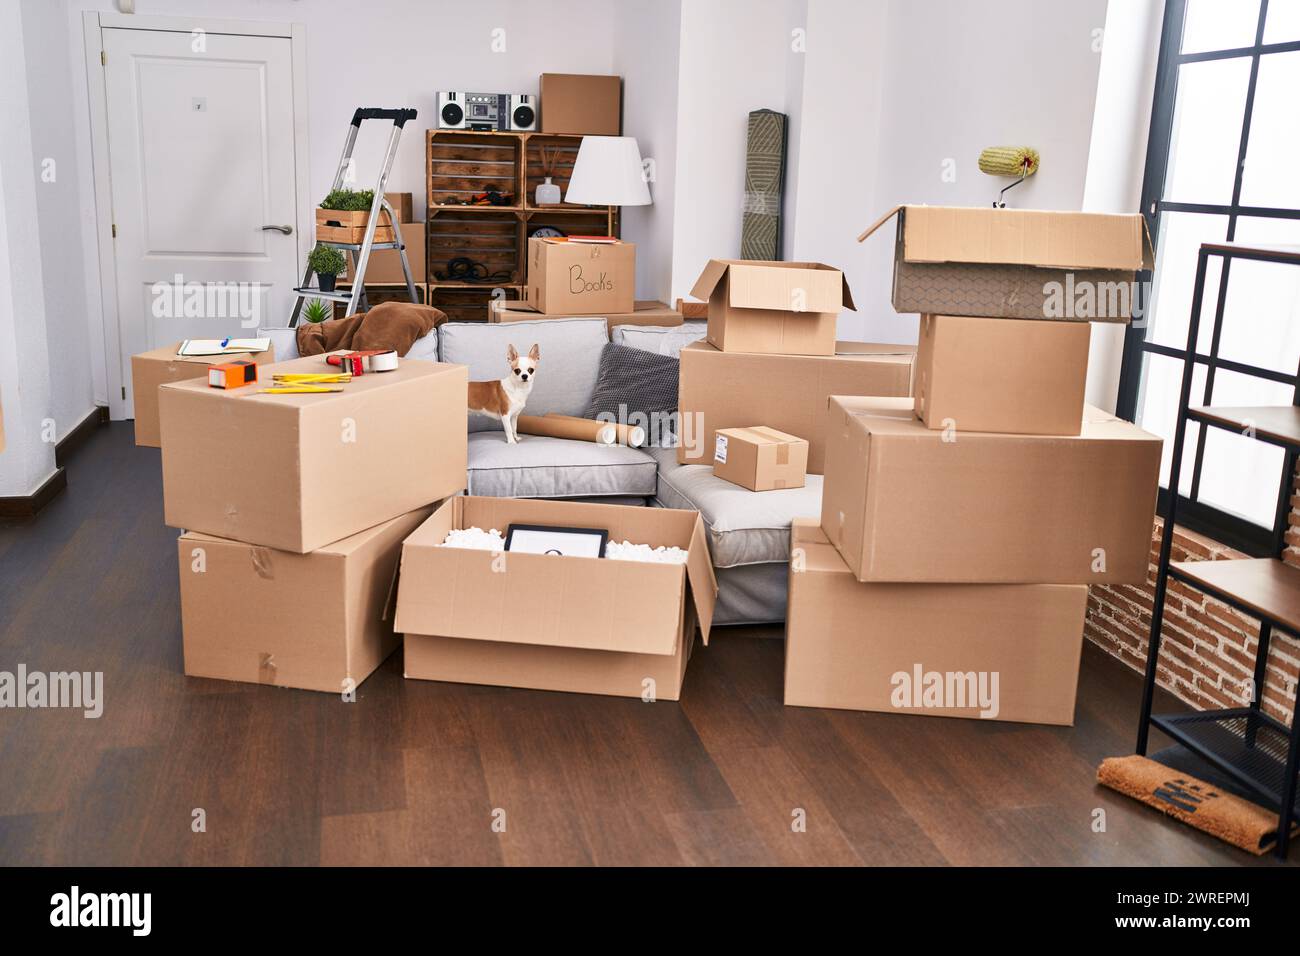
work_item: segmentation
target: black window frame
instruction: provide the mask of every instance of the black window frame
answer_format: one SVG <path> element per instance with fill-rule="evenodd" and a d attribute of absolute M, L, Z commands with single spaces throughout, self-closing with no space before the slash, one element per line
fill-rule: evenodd
<path fill-rule="evenodd" d="M 1270 0 L 1261 0 L 1253 45 L 1195 53 L 1180 52 L 1188 0 L 1166 0 L 1159 48 L 1153 105 L 1142 189 L 1141 210 L 1154 243 L 1159 241 L 1159 216 L 1162 211 L 1202 213 L 1228 216 L 1225 241 L 1234 241 L 1239 218 L 1300 219 L 1300 209 L 1242 206 L 1240 198 L 1261 55 L 1300 51 L 1300 40 L 1263 44 Z M 1238 143 L 1238 158 L 1231 199 L 1227 205 L 1170 201 L 1162 199 L 1170 155 L 1179 68 L 1184 63 L 1250 57 L 1251 66 Z M 1178 524 L 1255 557 L 1276 553 L 1275 531 L 1198 501 L 1204 449 L 1204 428 L 1197 435 L 1190 496 L 1177 496 Z M 1125 333 L 1116 414 L 1128 420 L 1135 421 L 1145 354 L 1163 355 L 1184 362 L 1188 360 L 1186 349 L 1146 341 L 1148 322 L 1132 323 Z M 1204 395 L 1195 404 L 1211 404 L 1216 370 L 1237 371 L 1295 387 L 1300 374 L 1261 369 L 1219 357 L 1222 324 L 1232 260 L 1219 259 L 1221 271 L 1208 354 L 1197 350 L 1191 361 L 1206 368 Z M 1160 487 L 1157 513 L 1164 517 L 1170 490 Z M 1279 475 L 1285 496 L 1293 479 Z M 1143 272 L 1139 288 L 1147 288 L 1152 274 Z M 1283 460 L 1284 472 L 1294 463 L 1289 454 Z"/>

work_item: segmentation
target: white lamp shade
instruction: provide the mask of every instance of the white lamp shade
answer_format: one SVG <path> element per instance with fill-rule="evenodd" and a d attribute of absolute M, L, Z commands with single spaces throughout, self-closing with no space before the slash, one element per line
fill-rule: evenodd
<path fill-rule="evenodd" d="M 638 144 L 635 137 L 585 136 L 581 143 L 565 198 L 568 203 L 587 205 L 631 206 L 651 204 L 651 198 L 643 170 Z"/>

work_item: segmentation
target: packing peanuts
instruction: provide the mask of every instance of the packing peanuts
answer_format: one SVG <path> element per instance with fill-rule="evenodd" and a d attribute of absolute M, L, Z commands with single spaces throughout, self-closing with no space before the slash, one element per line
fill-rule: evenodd
<path fill-rule="evenodd" d="M 1086 323 L 1019 321 L 944 315 L 922 315 L 920 323 L 915 390 L 915 411 L 931 429 L 954 428 L 961 430 L 1054 435 L 1078 435 L 1081 428 L 1091 327 Z"/>
<path fill-rule="evenodd" d="M 681 350 L 679 394 L 681 424 L 678 462 L 712 464 L 718 428 L 747 427 L 757 422 L 806 440 L 809 444 L 807 473 L 822 474 L 826 448 L 827 400 L 834 394 L 910 396 L 915 351 L 914 347 L 840 342 L 835 356 L 785 356 L 723 352 L 704 342 L 692 343 Z"/>
<path fill-rule="evenodd" d="M 180 342 L 132 356 L 132 388 L 135 418 L 134 425 L 136 446 L 160 447 L 160 436 L 158 410 L 158 388 L 162 384 L 190 379 L 206 379 L 210 366 L 224 363 L 234 358 L 251 360 L 259 364 L 275 362 L 273 346 L 264 352 L 195 357 L 182 357 L 177 355 Z"/>
<path fill-rule="evenodd" d="M 819 263 L 789 262 L 763 262 L 711 259 L 690 293 L 708 302 L 708 342 L 721 351 L 800 355 L 834 355 L 836 350 L 836 321 L 842 308 L 855 309 L 846 279 L 839 270 Z"/>
<path fill-rule="evenodd" d="M 303 555 L 190 532 L 183 533 L 178 540 L 185 671 L 186 675 L 341 693 L 358 686 L 398 645 L 386 607 L 403 540 L 429 516 L 433 508 L 421 508 Z"/>
<path fill-rule="evenodd" d="M 661 327 L 675 327 L 683 325 L 683 317 L 681 313 L 661 302 L 647 300 L 635 302 L 633 311 L 625 313 L 610 313 L 604 316 L 610 328 L 621 325 Z M 502 323 L 571 317 L 562 315 L 544 315 L 525 303 L 494 299 L 488 306 L 488 320 L 493 323 Z"/>
<path fill-rule="evenodd" d="M 580 316 L 631 313 L 634 309 L 636 244 L 624 242 L 607 243 L 585 243 L 532 237 L 528 243 L 528 261 L 526 297 L 529 306 L 546 315 Z"/>
<path fill-rule="evenodd" d="M 1138 584 L 1146 582 L 1162 440 L 1097 408 L 1086 405 L 1080 435 L 1069 437 L 934 431 L 914 416 L 910 399 L 832 397 L 820 523 L 860 582 Z"/>
<path fill-rule="evenodd" d="M 232 391 L 208 388 L 205 381 L 184 381 L 159 388 L 165 519 L 170 526 L 304 554 L 465 489 L 467 460 L 467 369 L 463 366 L 403 358 L 397 370 L 354 377 L 339 393 L 266 395 L 256 385 Z M 268 383 L 276 373 L 333 372 L 322 355 L 273 364 L 261 370 Z"/>
<path fill-rule="evenodd" d="M 1132 314 L 1135 272 L 1152 268 L 1153 255 L 1143 216 L 1033 210 L 907 205 L 891 209 L 858 237 L 860 243 L 897 215 L 892 300 L 897 312 L 1072 321 L 1130 322 Z"/>
<path fill-rule="evenodd" d="M 697 512 L 543 500 L 462 497 L 448 499 L 404 543 L 397 594 L 396 627 L 404 635 L 406 677 L 412 678 L 673 700 L 678 698 L 697 623 L 707 645 L 717 589 L 702 522 Z M 612 540 L 688 549 L 686 565 L 520 553 L 505 553 L 440 546 L 451 530 L 475 527 L 506 532 L 510 524 L 604 529 Z"/>
<path fill-rule="evenodd" d="M 753 491 L 761 491 L 804 487 L 808 454 L 808 441 L 761 425 L 745 428 L 719 429 L 716 434 L 713 470 L 715 475 Z"/>
<path fill-rule="evenodd" d="M 814 519 L 796 518 L 792 524 L 792 554 L 786 634 L 785 705 L 792 705 L 1065 725 L 1073 724 L 1088 589 L 1080 585 L 976 585 L 859 583 Z"/>

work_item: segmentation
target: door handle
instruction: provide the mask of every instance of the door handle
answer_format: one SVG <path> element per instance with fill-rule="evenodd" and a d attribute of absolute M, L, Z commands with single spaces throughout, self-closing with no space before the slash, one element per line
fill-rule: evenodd
<path fill-rule="evenodd" d="M 291 235 L 293 231 L 292 226 L 286 225 L 265 225 L 260 229 L 263 231 L 277 231 L 285 235 Z"/>

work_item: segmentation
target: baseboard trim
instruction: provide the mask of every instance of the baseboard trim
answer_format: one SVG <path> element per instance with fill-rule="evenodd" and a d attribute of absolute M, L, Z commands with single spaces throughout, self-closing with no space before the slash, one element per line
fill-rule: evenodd
<path fill-rule="evenodd" d="M 68 457 L 84 444 L 99 427 L 109 422 L 109 411 L 107 406 L 97 406 L 75 426 L 56 444 L 55 453 L 55 461 L 57 466 L 61 467 L 65 465 Z"/>
<path fill-rule="evenodd" d="M 31 494 L 26 496 L 0 497 L 0 518 L 32 518 L 66 488 L 67 480 L 65 469 L 60 465 L 47 481 Z"/>

